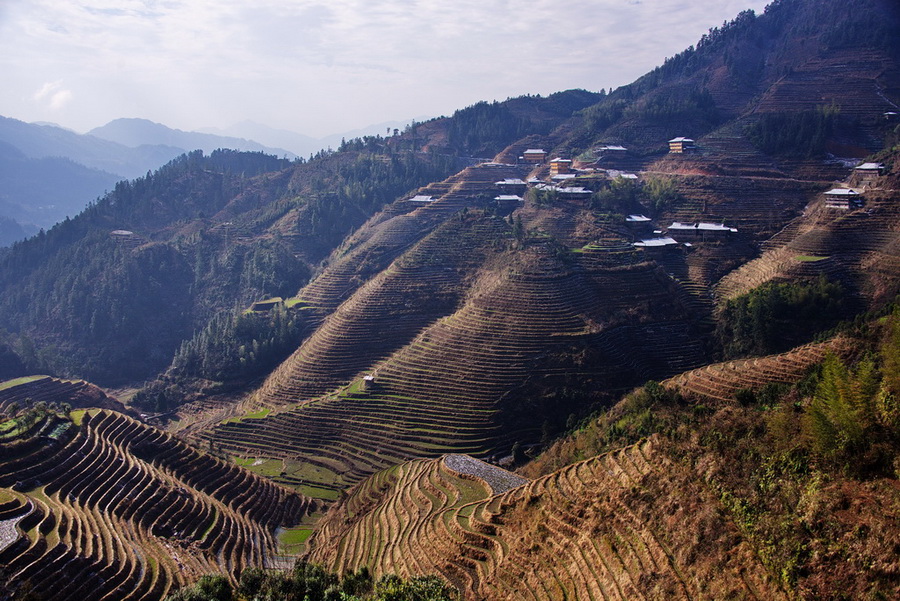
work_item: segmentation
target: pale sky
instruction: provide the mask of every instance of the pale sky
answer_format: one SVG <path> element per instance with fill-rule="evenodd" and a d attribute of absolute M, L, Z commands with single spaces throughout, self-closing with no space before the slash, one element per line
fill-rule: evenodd
<path fill-rule="evenodd" d="M 761 14 L 766 2 L 755 0 L 185 0 L 0 0 L 0 115 L 27 121 L 49 121 L 82 132 L 120 117 L 142 117 L 184 130 L 228 126 L 246 119 L 314 137 L 338 133 L 389 120 L 405 120 L 417 115 L 447 115 L 474 102 L 579 88 L 597 91 L 625 85 L 698 40 L 703 33 L 749 8 Z"/>

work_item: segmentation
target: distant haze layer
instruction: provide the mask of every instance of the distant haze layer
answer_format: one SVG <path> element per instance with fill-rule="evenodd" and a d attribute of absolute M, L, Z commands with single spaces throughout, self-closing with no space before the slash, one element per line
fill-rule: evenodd
<path fill-rule="evenodd" d="M 5 76 L 0 92 L 0 114 L 26 121 L 51 121 L 83 132 L 120 117 L 141 117 L 187 131 L 210 127 L 224 130 L 247 119 L 272 127 L 318 138 L 384 121 L 407 119 L 417 114 L 442 115 L 475 102 L 573 88 L 596 90 L 623 85 L 699 39 L 702 34 L 745 9 L 763 10 L 765 3 L 758 0 L 717 0 L 701 3 L 684 0 L 571 0 L 566 3 L 536 0 L 525 3 L 465 0 L 452 3 L 389 0 L 373 3 L 357 0 L 288 2 L 265 0 L 248 4 L 234 0 L 153 1 L 149 0 L 13 0 L 0 3 L 0 67 Z"/>

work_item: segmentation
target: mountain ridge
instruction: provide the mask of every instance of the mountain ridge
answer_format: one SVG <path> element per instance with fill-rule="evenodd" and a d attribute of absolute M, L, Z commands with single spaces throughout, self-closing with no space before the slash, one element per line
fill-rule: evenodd
<path fill-rule="evenodd" d="M 129 401 L 157 429 L 103 412 L 107 426 L 185 444 L 180 454 L 247 468 L 240 481 L 299 491 L 310 505 L 331 507 L 289 538 L 310 540 L 307 557 L 339 570 L 440 574 L 467 599 L 766 598 L 893 598 L 900 590 L 897 511 L 900 372 L 900 213 L 897 209 L 900 130 L 883 109 L 900 101 L 896 5 L 878 0 L 859 2 L 778 0 L 761 16 L 745 13 L 634 83 L 604 95 L 578 90 L 473 105 L 391 136 L 364 136 L 303 161 L 288 162 L 254 152 L 189 153 L 149 176 L 122 183 L 82 214 L 0 256 L 0 351 L 17 359 L 22 370 L 87 371 L 124 386 L 152 377 Z M 518 470 L 530 480 L 496 495 L 478 473 L 449 469 L 443 456 L 464 454 Z M 77 547 L 65 533 L 50 554 L 23 531 L 16 550 L 0 556 L 23 575 L 23 544 L 48 561 Z M 5 420 L 0 435 L 21 436 L 55 431 L 56 417 L 45 426 Z M 137 460 L 164 463 L 173 455 L 152 445 L 139 447 Z M 834 186 L 859 192 L 859 202 L 830 200 L 824 193 Z M 693 136 L 696 148 L 667 150 L 673 136 Z M 118 462 L 86 459 L 82 464 L 113 473 Z M 234 583 L 236 561 L 210 568 Z M 542 147 L 548 160 L 530 163 L 523 152 Z M 122 576 L 141 562 L 130 560 L 107 568 Z M 862 157 L 877 165 L 853 169 Z"/>

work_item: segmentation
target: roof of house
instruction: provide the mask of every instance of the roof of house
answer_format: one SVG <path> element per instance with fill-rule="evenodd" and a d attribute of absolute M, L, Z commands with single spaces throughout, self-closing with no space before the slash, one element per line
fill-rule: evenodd
<path fill-rule="evenodd" d="M 559 174 L 551 176 L 551 179 L 556 180 L 562 180 L 571 179 L 576 177 L 576 174 L 572 173 L 568 173 L 570 174 Z"/>
<path fill-rule="evenodd" d="M 558 163 L 562 162 L 566 163 L 570 163 L 573 162 L 569 159 L 566 159 L 558 157 L 553 159 L 549 162 L 554 163 Z"/>
<path fill-rule="evenodd" d="M 641 215 L 634 214 L 626 216 L 626 222 L 649 222 L 652 220 L 648 217 Z"/>
<path fill-rule="evenodd" d="M 417 195 L 408 200 L 412 202 L 433 202 L 434 200 L 432 196 L 421 195 Z"/>
<path fill-rule="evenodd" d="M 620 145 L 605 145 L 600 147 L 596 150 L 603 151 L 626 151 L 627 149 Z"/>
<path fill-rule="evenodd" d="M 677 142 L 684 142 L 693 143 L 694 141 L 695 140 L 689 138 L 683 137 L 677 137 L 670 140 L 669 141 L 670 143 Z"/>
<path fill-rule="evenodd" d="M 845 188 L 837 188 L 825 192 L 825 196 L 838 197 L 846 197 L 857 196 L 860 194 L 853 189 Z"/>
<path fill-rule="evenodd" d="M 519 178 L 506 178 L 506 179 L 495 182 L 495 185 L 525 185 L 526 183 L 525 181 Z"/>
<path fill-rule="evenodd" d="M 621 173 L 617 176 L 624 179 L 635 180 L 639 179 L 637 175 L 632 173 Z"/>
<path fill-rule="evenodd" d="M 855 168 L 858 170 L 880 170 L 884 168 L 884 165 L 880 163 L 868 162 L 859 165 Z"/>
<path fill-rule="evenodd" d="M 677 245 L 677 241 L 670 237 L 661 237 L 657 238 L 645 239 L 634 243 L 634 247 L 659 247 Z"/>
<path fill-rule="evenodd" d="M 591 190 L 583 187 L 563 187 L 558 189 L 558 192 L 562 194 L 585 195 L 589 195 L 593 193 Z"/>
<path fill-rule="evenodd" d="M 121 230 L 114 230 L 110 232 L 111 235 L 120 236 L 128 236 L 133 235 L 133 231 L 123 230 L 119 229 Z"/>
<path fill-rule="evenodd" d="M 547 152 L 542 149 L 526 149 L 523 154 L 539 154 L 537 153 L 543 154 L 547 154 L 545 153 Z"/>
<path fill-rule="evenodd" d="M 689 230 L 712 231 L 720 231 L 737 232 L 737 229 L 726 226 L 723 224 L 707 223 L 703 222 L 686 224 L 687 223 L 673 222 L 668 228 L 668 230 L 676 230 L 685 231 Z"/>
<path fill-rule="evenodd" d="M 499 201 L 523 201 L 523 197 L 516 195 L 498 195 L 493 199 Z"/>

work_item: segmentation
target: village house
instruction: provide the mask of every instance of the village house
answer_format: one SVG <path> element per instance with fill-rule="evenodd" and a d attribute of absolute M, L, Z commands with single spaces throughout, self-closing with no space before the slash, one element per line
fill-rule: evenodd
<path fill-rule="evenodd" d="M 557 191 L 559 198 L 565 200 L 585 200 L 590 198 L 593 193 L 592 190 L 582 187 L 560 187 Z"/>
<path fill-rule="evenodd" d="M 866 186 L 873 184 L 876 179 L 883 173 L 884 165 L 880 163 L 867 162 L 860 165 L 854 169 L 854 173 L 857 177 L 857 181 L 859 185 Z"/>
<path fill-rule="evenodd" d="M 556 158 L 550 161 L 550 176 L 571 174 L 572 162 L 570 159 Z"/>
<path fill-rule="evenodd" d="M 687 241 L 704 241 L 725 239 L 733 233 L 737 233 L 737 229 L 726 226 L 722 224 L 700 222 L 696 223 L 689 223 L 673 222 L 667 229 L 667 233 L 676 240 L 680 242 Z"/>
<path fill-rule="evenodd" d="M 862 197 L 860 193 L 850 188 L 835 188 L 824 193 L 825 199 L 825 206 L 830 209 L 849 210 L 850 208 L 862 206 Z"/>
<path fill-rule="evenodd" d="M 528 149 L 523 152 L 522 159 L 527 163 L 540 164 L 545 162 L 547 156 L 547 152 L 542 149 Z"/>
<path fill-rule="evenodd" d="M 678 154 L 681 153 L 688 153 L 696 150 L 693 139 L 682 137 L 677 137 L 668 141 L 669 148 L 669 152 Z"/>
<path fill-rule="evenodd" d="M 528 186 L 524 180 L 517 178 L 508 178 L 503 180 L 495 182 L 495 186 L 504 194 L 523 194 Z"/>
<path fill-rule="evenodd" d="M 628 151 L 626 148 L 620 145 L 604 145 L 599 147 L 595 151 L 595 153 L 601 156 L 606 155 L 612 155 L 619 156 L 624 154 Z"/>
<path fill-rule="evenodd" d="M 647 238 L 633 243 L 634 247 L 645 249 L 659 250 L 666 249 L 666 250 L 676 248 L 678 245 L 678 241 L 671 237 L 658 237 L 654 238 Z"/>

